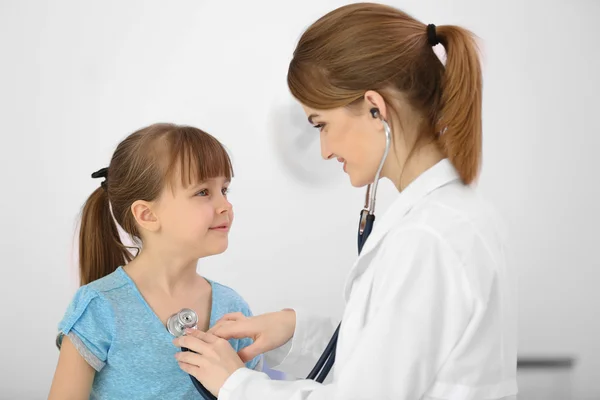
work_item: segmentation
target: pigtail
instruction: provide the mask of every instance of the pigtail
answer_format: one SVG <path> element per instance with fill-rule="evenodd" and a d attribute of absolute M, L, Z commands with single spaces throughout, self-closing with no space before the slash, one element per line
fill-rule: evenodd
<path fill-rule="evenodd" d="M 82 286 L 112 273 L 120 266 L 132 259 L 132 255 L 122 243 L 114 220 L 111 211 L 107 191 L 104 185 L 95 190 L 87 200 L 83 208 L 79 238 L 79 259 L 80 281 Z"/>
<path fill-rule="evenodd" d="M 446 52 L 446 64 L 442 82 L 440 119 L 436 128 L 440 135 L 440 142 L 447 156 L 457 170 L 464 184 L 471 184 L 478 176 L 481 164 L 482 152 L 482 75 L 477 46 L 474 38 L 470 32 L 457 26 L 439 26 L 436 31 L 437 38 L 444 47 Z"/>

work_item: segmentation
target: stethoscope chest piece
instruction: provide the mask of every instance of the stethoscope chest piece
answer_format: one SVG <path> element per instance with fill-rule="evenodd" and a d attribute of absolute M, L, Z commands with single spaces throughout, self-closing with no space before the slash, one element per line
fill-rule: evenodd
<path fill-rule="evenodd" d="M 198 321 L 198 316 L 192 309 L 185 308 L 174 314 L 168 318 L 166 326 L 168 331 L 174 336 L 177 337 L 183 336 L 185 332 L 185 329 L 196 329 Z"/>
<path fill-rule="evenodd" d="M 198 316 L 192 309 L 185 308 L 169 317 L 166 324 L 167 329 L 174 337 L 179 337 L 184 335 L 186 329 L 196 329 L 198 321 Z M 189 375 L 194 386 L 201 396 L 206 399 L 217 400 L 217 398 L 210 393 L 193 375 Z M 181 351 L 189 351 L 188 349 L 182 347 Z"/>

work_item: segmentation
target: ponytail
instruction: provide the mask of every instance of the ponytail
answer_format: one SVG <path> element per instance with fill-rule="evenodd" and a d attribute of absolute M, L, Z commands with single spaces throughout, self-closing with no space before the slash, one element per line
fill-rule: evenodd
<path fill-rule="evenodd" d="M 482 96 L 482 74 L 475 39 L 468 30 L 455 26 L 438 26 L 437 31 L 437 37 L 446 50 L 446 64 L 442 82 L 442 104 L 439 123 L 436 131 L 441 132 L 440 143 L 447 156 L 457 170 L 464 184 L 471 184 L 478 176 L 481 164 L 482 152 L 482 114 L 481 110 Z"/>
<path fill-rule="evenodd" d="M 131 261 L 132 257 L 128 250 L 121 242 L 118 230 L 111 213 L 108 195 L 104 187 L 100 187 L 91 194 L 83 207 L 79 239 L 79 258 L 80 284 L 85 285 L 112 273 L 126 261 Z"/>

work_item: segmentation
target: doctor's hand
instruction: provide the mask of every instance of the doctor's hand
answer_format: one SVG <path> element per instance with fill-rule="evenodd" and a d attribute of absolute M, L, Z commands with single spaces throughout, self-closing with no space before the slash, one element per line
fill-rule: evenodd
<path fill-rule="evenodd" d="M 286 309 L 281 311 L 263 314 L 251 317 L 247 317 L 241 313 L 236 313 L 226 314 L 207 332 L 226 340 L 234 338 L 240 339 L 247 337 L 253 339 L 253 343 L 239 351 L 239 356 L 243 362 L 248 362 L 258 355 L 280 347 L 289 341 L 292 337 L 294 333 L 296 324 L 296 315 L 294 310 Z"/>
<path fill-rule="evenodd" d="M 237 370 L 245 366 L 231 345 L 227 340 L 218 337 L 195 329 L 188 329 L 185 336 L 178 337 L 172 342 L 179 347 L 184 347 L 192 351 L 178 352 L 175 356 L 181 369 L 187 373 L 195 377 L 210 392 L 217 397 L 221 388 L 229 377 Z"/>

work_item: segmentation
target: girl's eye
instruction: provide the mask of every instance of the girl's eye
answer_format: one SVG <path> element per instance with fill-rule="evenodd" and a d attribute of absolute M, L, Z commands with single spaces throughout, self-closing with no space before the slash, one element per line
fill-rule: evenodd
<path fill-rule="evenodd" d="M 196 196 L 204 197 L 209 196 L 209 191 L 208 189 L 204 189 L 196 193 Z M 231 190 L 227 187 L 221 189 L 221 191 L 223 195 L 227 195 L 230 191 Z"/>

